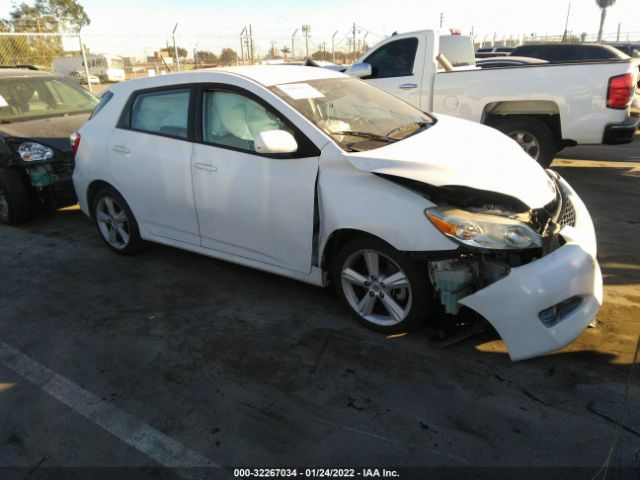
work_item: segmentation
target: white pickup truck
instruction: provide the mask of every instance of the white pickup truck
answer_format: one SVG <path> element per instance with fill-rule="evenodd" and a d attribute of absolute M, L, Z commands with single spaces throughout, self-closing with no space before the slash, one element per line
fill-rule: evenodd
<path fill-rule="evenodd" d="M 545 64 L 483 69 L 476 68 L 472 41 L 469 37 L 442 35 L 432 29 L 390 36 L 365 53 L 347 72 L 388 91 L 423 110 L 455 116 L 493 126 L 514 139 L 534 158 L 545 167 L 550 164 L 556 152 L 562 148 L 579 144 L 614 144 L 631 142 L 638 125 L 638 119 L 629 116 L 629 107 L 638 78 L 638 68 L 624 55 L 618 60 L 565 64 Z"/>

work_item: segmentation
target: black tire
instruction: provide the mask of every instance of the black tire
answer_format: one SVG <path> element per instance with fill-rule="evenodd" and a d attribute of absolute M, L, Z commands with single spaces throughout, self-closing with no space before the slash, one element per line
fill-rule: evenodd
<path fill-rule="evenodd" d="M 548 168 L 552 162 L 556 152 L 558 151 L 558 142 L 549 127 L 542 121 L 535 118 L 527 117 L 516 117 L 508 118 L 496 125 L 496 128 L 518 142 L 529 155 L 533 158 L 544 168 Z M 518 138 L 515 138 L 520 134 L 524 134 L 524 138 L 527 143 L 531 144 L 527 135 L 529 135 L 537 145 L 528 151 Z"/>
<path fill-rule="evenodd" d="M 145 245 L 144 241 L 141 239 L 137 222 L 130 208 L 122 196 L 113 187 L 105 187 L 98 192 L 94 199 L 92 210 L 93 217 L 99 234 L 102 239 L 112 251 L 121 254 L 132 254 L 137 253 L 143 249 Z M 109 236 L 111 232 L 115 232 L 113 237 Z M 111 203 L 112 208 L 108 208 Z M 121 232 L 126 233 L 126 236 Z"/>
<path fill-rule="evenodd" d="M 17 225 L 25 222 L 31 217 L 31 205 L 28 187 L 24 179 L 17 170 L 9 168 L 2 168 L 0 171 L 0 222 L 9 225 Z"/>
<path fill-rule="evenodd" d="M 358 322 L 373 330 L 389 334 L 416 330 L 425 319 L 430 309 L 430 291 L 426 266 L 415 262 L 381 240 L 365 237 L 350 241 L 341 247 L 332 260 L 332 277 L 338 296 Z M 379 275 L 377 280 L 371 280 L 372 277 L 367 275 L 368 270 L 364 256 L 360 259 L 361 252 L 376 252 L 379 256 Z M 409 285 L 408 294 L 406 289 L 394 289 L 384 283 L 384 277 L 389 278 L 399 272 L 403 272 Z M 370 286 L 357 285 L 343 278 L 343 272 L 347 267 L 368 279 Z M 405 309 L 406 313 L 402 318 L 394 318 L 384 302 L 389 302 L 390 298 L 395 304 Z M 355 305 L 361 297 L 361 306 L 368 294 L 367 302 L 374 301 L 371 313 L 365 316 L 357 311 Z M 391 323 L 384 324 L 382 320 L 386 313 Z M 381 317 L 375 321 L 370 318 Z"/>

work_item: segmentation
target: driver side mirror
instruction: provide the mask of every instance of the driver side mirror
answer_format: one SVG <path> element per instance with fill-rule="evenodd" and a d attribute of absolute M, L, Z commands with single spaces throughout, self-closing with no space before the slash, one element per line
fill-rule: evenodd
<path fill-rule="evenodd" d="M 256 152 L 261 153 L 270 153 L 275 154 L 292 153 L 298 151 L 298 145 L 292 134 L 284 130 L 271 130 L 258 133 L 254 139 L 254 147 Z"/>
<path fill-rule="evenodd" d="M 358 63 L 353 65 L 352 65 L 347 69 L 345 73 L 352 76 L 359 78 L 363 78 L 368 77 L 372 75 L 372 66 L 367 63 Z"/>

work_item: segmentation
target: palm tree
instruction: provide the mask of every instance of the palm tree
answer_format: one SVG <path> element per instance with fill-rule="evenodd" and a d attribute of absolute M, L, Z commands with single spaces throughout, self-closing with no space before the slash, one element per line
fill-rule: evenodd
<path fill-rule="evenodd" d="M 598 42 L 602 41 L 603 29 L 606 16 L 606 9 L 614 4 L 616 0 L 596 0 L 597 5 L 601 10 L 601 14 L 600 25 L 598 35 Z"/>

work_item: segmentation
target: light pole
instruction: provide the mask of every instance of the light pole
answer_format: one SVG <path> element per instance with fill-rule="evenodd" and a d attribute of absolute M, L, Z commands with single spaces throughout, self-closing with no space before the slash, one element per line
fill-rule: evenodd
<path fill-rule="evenodd" d="M 173 44 L 175 57 L 176 71 L 177 73 L 180 69 L 180 65 L 179 62 L 177 46 L 176 47 L 175 33 L 178 27 L 178 23 L 176 23 L 172 33 Z"/>
<path fill-rule="evenodd" d="M 291 37 L 291 43 L 292 47 L 291 52 L 292 61 L 295 61 L 295 57 L 294 42 L 294 38 L 298 30 L 297 28 L 293 33 Z"/>
<path fill-rule="evenodd" d="M 335 63 L 335 36 L 337 35 L 338 31 L 335 31 L 335 32 L 332 37 L 332 62 Z"/>
<path fill-rule="evenodd" d="M 308 40 L 310 35 L 310 25 L 306 24 L 302 26 L 302 31 L 305 38 L 306 52 L 306 58 L 310 58 L 309 57 Z"/>

